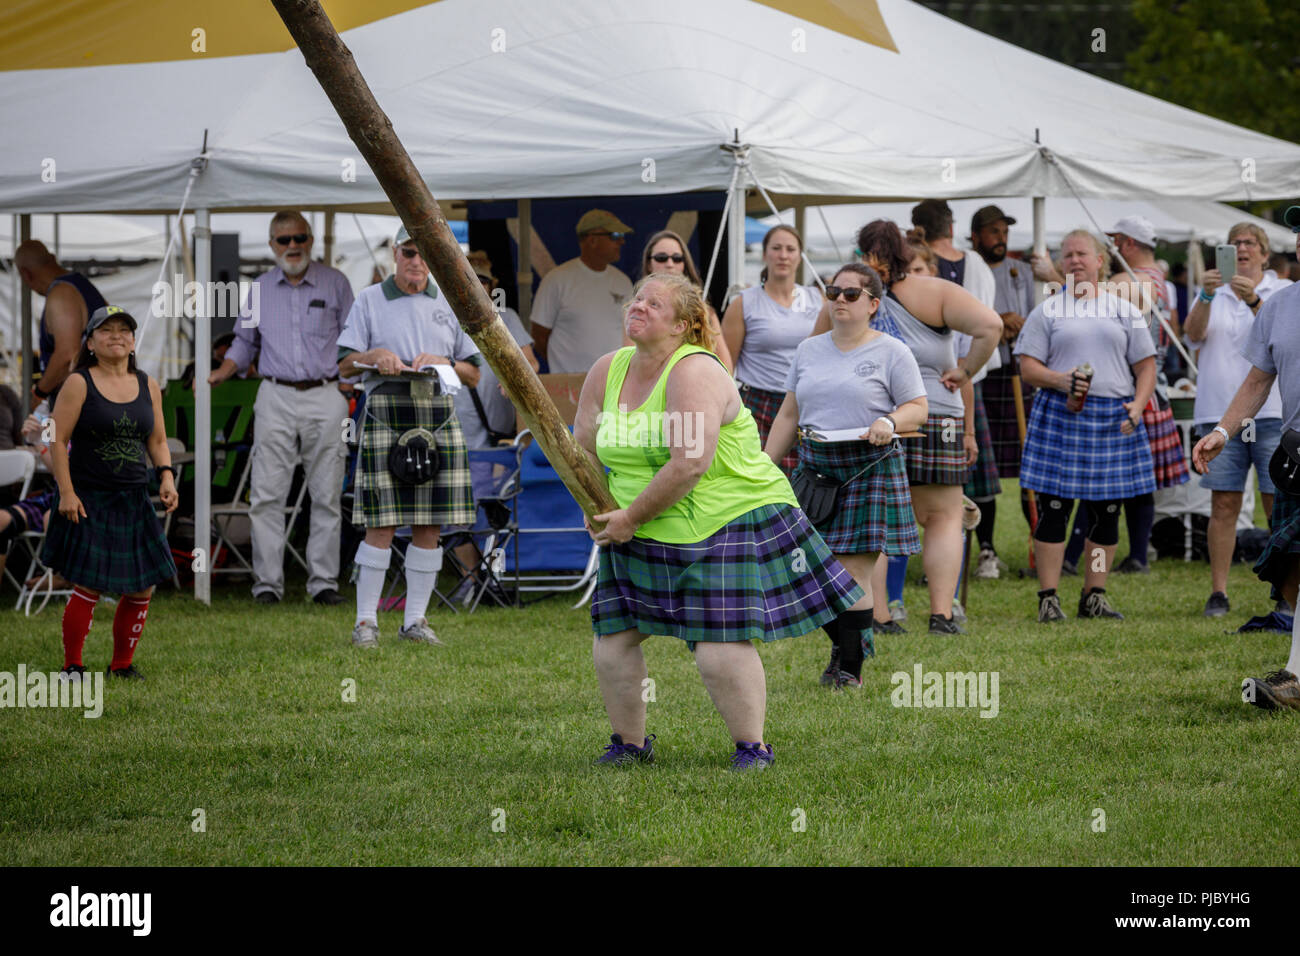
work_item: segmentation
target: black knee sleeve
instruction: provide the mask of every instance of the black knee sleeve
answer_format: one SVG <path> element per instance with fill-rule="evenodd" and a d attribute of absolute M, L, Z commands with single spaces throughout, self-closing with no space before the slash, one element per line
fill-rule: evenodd
<path fill-rule="evenodd" d="M 1074 500 L 1039 493 L 1036 498 L 1038 509 L 1038 522 L 1034 535 L 1034 539 L 1043 543 L 1059 544 L 1065 542 L 1068 520 L 1074 505 Z"/>
<path fill-rule="evenodd" d="M 838 628 L 841 668 L 856 677 L 860 677 L 861 667 L 866 652 L 864 641 L 873 636 L 873 613 L 872 609 L 857 611 L 845 611 L 836 618 L 836 624 Z M 874 641 L 867 641 L 870 652 L 874 655 Z"/>
<path fill-rule="evenodd" d="M 1095 544 L 1106 547 L 1118 544 L 1120 503 L 1117 499 L 1107 501 L 1094 501 L 1089 503 L 1091 523 L 1087 533 L 1088 540 Z"/>

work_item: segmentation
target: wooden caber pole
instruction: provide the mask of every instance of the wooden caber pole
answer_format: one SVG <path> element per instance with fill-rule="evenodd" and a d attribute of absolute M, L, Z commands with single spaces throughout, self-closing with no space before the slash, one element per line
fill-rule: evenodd
<path fill-rule="evenodd" d="M 271 0 L 351 137 L 407 228 L 464 330 L 475 342 L 566 487 L 589 516 L 617 509 L 607 489 L 605 479 L 576 441 L 495 310 L 449 228 L 439 206 L 406 151 L 318 0 Z"/>

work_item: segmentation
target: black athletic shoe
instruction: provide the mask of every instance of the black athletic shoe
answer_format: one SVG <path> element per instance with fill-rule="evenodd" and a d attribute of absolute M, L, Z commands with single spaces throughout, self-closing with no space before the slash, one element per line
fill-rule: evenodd
<path fill-rule="evenodd" d="M 124 668 L 116 669 L 109 667 L 106 671 L 107 676 L 125 679 L 142 681 L 146 678 L 131 664 Z"/>
<path fill-rule="evenodd" d="M 1067 620 L 1060 605 L 1059 597 L 1055 592 L 1040 596 L 1038 623 L 1054 623 Z"/>
<path fill-rule="evenodd" d="M 1124 620 L 1123 615 L 1111 606 L 1102 588 L 1095 588 L 1090 592 L 1081 592 L 1077 614 L 1077 618 L 1106 618 Z"/>
<path fill-rule="evenodd" d="M 873 625 L 875 634 L 903 634 L 907 633 L 904 627 L 895 620 L 885 621 L 886 622 L 875 621 Z"/>
<path fill-rule="evenodd" d="M 257 593 L 254 597 L 255 602 L 260 605 L 274 605 L 280 603 L 281 598 L 273 592 L 267 591 Z"/>
<path fill-rule="evenodd" d="M 1150 570 L 1149 565 L 1140 562 L 1131 555 L 1121 562 L 1115 569 L 1118 573 L 1129 574 L 1137 573 L 1140 574 L 1149 574 Z"/>
<path fill-rule="evenodd" d="M 1203 613 L 1204 617 L 1215 618 L 1224 616 L 1229 612 L 1230 608 L 1229 602 L 1226 596 L 1223 592 L 1215 591 L 1210 596 L 1205 605 Z"/>
<path fill-rule="evenodd" d="M 945 617 L 941 615 L 931 614 L 929 621 L 929 633 L 934 634 L 966 634 L 965 630 L 950 616 Z"/>
<path fill-rule="evenodd" d="M 327 606 L 335 606 L 344 602 L 344 598 L 334 588 L 327 588 L 317 593 L 313 598 L 315 604 Z"/>
<path fill-rule="evenodd" d="M 67 665 L 60 671 L 60 680 L 63 682 L 79 682 L 86 671 L 85 667 L 81 665 Z"/>
<path fill-rule="evenodd" d="M 830 686 L 834 684 L 840 671 L 840 651 L 838 645 L 832 645 L 830 661 L 820 678 L 820 684 L 824 686 Z"/>
<path fill-rule="evenodd" d="M 1242 700 L 1268 710 L 1287 708 L 1300 710 L 1300 682 L 1294 674 L 1284 669 L 1270 673 L 1264 678 L 1247 678 L 1242 681 Z"/>

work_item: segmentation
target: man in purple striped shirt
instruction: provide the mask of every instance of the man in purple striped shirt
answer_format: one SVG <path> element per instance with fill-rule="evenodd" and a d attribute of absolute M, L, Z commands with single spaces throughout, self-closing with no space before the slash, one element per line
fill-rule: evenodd
<path fill-rule="evenodd" d="M 277 265 L 257 279 L 254 315 L 237 323 L 236 338 L 221 365 L 208 378 L 215 386 L 237 372 L 244 375 L 255 356 L 263 380 L 257 394 L 250 491 L 255 600 L 262 604 L 278 604 L 284 592 L 283 558 L 286 535 L 284 509 L 297 463 L 302 460 L 311 501 L 311 525 L 307 553 L 309 572 L 307 590 L 317 604 L 336 605 L 343 600 L 337 589 L 341 525 L 340 503 L 346 458 L 343 423 L 348 417 L 348 403 L 338 389 L 338 340 L 354 300 L 349 282 L 340 271 L 311 260 L 312 229 L 300 212 L 284 209 L 271 218 L 269 244 Z"/>

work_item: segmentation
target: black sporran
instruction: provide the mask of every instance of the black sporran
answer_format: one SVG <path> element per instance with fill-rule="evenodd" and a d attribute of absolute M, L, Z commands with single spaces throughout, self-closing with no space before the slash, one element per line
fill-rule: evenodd
<path fill-rule="evenodd" d="M 1300 431 L 1292 429 L 1284 433 L 1269 465 L 1269 475 L 1275 486 L 1284 493 L 1295 496 L 1300 496 Z"/>
<path fill-rule="evenodd" d="M 401 482 L 412 485 L 421 485 L 433 479 L 439 471 L 440 461 L 435 435 L 427 429 L 413 428 L 402 434 L 390 450 L 388 457 L 388 466 L 391 473 Z"/>

